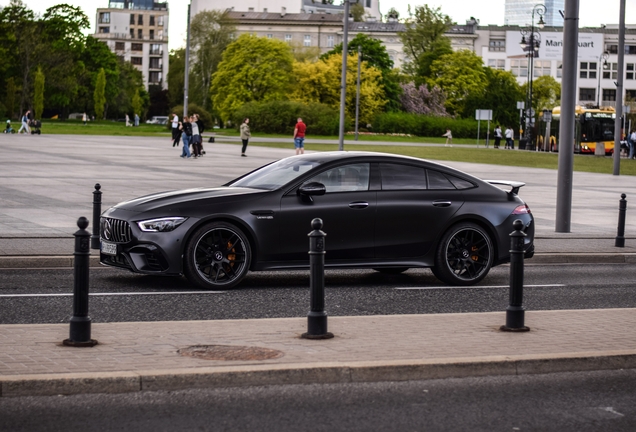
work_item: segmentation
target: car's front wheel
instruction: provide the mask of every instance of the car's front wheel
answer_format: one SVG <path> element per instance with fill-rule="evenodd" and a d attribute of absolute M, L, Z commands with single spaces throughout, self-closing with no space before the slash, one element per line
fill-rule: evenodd
<path fill-rule="evenodd" d="M 465 222 L 451 227 L 444 235 L 438 247 L 433 272 L 437 278 L 450 285 L 457 285 L 464 286 L 476 284 L 488 274 L 494 259 L 494 249 L 490 237 L 484 229 L 477 224 Z"/>
<path fill-rule="evenodd" d="M 237 285 L 244 277 L 248 271 L 251 259 L 251 250 L 250 245 L 244 233 L 237 227 L 232 224 L 223 222 L 214 222 L 205 225 L 198 229 L 191 237 L 186 247 L 184 259 L 184 273 L 191 282 L 205 289 L 229 289 Z"/>

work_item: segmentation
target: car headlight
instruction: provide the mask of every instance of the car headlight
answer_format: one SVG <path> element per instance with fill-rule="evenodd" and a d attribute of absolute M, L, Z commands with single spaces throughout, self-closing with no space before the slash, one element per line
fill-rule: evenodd
<path fill-rule="evenodd" d="M 163 218 L 160 218 L 142 221 L 138 221 L 137 224 L 142 231 L 149 232 L 167 232 L 172 231 L 175 229 L 188 219 L 185 217 L 167 217 Z"/>

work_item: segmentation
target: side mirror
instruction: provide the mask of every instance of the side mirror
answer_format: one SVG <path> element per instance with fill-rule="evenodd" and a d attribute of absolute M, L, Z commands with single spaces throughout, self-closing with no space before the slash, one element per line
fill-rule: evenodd
<path fill-rule="evenodd" d="M 299 194 L 310 196 L 318 196 L 326 194 L 326 188 L 324 184 L 317 182 L 311 182 L 302 185 L 298 190 Z"/>

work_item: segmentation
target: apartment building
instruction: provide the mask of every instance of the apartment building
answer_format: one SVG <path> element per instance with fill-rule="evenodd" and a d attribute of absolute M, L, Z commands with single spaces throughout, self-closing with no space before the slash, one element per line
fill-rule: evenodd
<path fill-rule="evenodd" d="M 154 0 L 110 0 L 107 8 L 98 8 L 96 14 L 96 33 L 94 37 L 106 43 L 115 54 L 134 65 L 142 73 L 146 90 L 151 85 L 161 85 L 163 89 L 167 89 L 167 79 L 169 55 L 168 46 L 168 24 L 169 18 L 168 3 Z"/>

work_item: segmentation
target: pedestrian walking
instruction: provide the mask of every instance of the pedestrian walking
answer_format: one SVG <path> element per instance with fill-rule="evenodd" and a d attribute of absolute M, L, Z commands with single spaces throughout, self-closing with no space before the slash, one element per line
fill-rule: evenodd
<path fill-rule="evenodd" d="M 240 137 L 242 141 L 242 148 L 241 155 L 242 157 L 246 157 L 245 153 L 247 148 L 249 139 L 251 136 L 251 134 L 249 126 L 249 118 L 245 118 L 242 123 L 240 127 Z"/>
<path fill-rule="evenodd" d="M 134 126 L 138 127 L 139 125 L 139 118 L 138 114 L 135 113 L 134 118 Z"/>
<path fill-rule="evenodd" d="M 629 150 L 628 159 L 635 159 L 636 136 L 636 130 L 632 130 L 630 137 L 630 140 L 628 140 Z"/>
<path fill-rule="evenodd" d="M 446 133 L 441 136 L 446 137 L 446 141 L 445 146 L 448 147 L 448 146 L 452 147 L 452 135 L 451 130 L 447 128 L 446 131 Z"/>
<path fill-rule="evenodd" d="M 197 113 L 192 114 L 196 120 L 196 124 L 198 125 L 199 133 L 201 137 L 201 139 L 199 145 L 200 154 L 199 156 L 205 155 L 206 153 L 202 145 L 203 133 L 205 129 L 204 128 L 204 124 L 200 117 Z"/>
<path fill-rule="evenodd" d="M 183 148 L 182 153 L 180 157 L 183 158 L 191 158 L 191 155 L 189 147 L 190 143 L 190 138 L 192 134 L 192 129 L 191 125 L 187 116 L 184 116 L 182 121 L 180 125 L 180 129 L 182 134 Z"/>
<path fill-rule="evenodd" d="M 84 127 L 85 126 L 87 125 L 87 116 L 86 112 L 84 112 L 82 118 Z"/>
<path fill-rule="evenodd" d="M 304 154 L 304 144 L 306 129 L 305 123 L 303 123 L 302 118 L 298 117 L 297 122 L 296 127 L 295 127 L 293 136 L 296 153 L 295 155 Z"/>
<path fill-rule="evenodd" d="M 129 115 L 127 113 L 125 116 L 125 126 L 131 126 L 130 121 Z"/>
<path fill-rule="evenodd" d="M 174 114 L 173 112 L 172 125 L 172 135 L 173 147 L 178 146 L 179 146 L 181 135 L 181 133 L 179 129 L 179 119 L 175 112 Z"/>
<path fill-rule="evenodd" d="M 24 130 L 26 134 L 30 134 L 30 129 L 28 125 L 29 121 L 30 110 L 27 110 L 21 119 L 21 126 L 18 132 L 18 134 L 22 133 L 23 129 Z"/>
<path fill-rule="evenodd" d="M 511 127 L 507 127 L 505 134 L 506 143 L 505 147 L 506 149 L 510 149 L 514 148 L 514 133 L 512 128 Z"/>
<path fill-rule="evenodd" d="M 190 123 L 192 131 L 191 141 L 192 145 L 193 155 L 195 159 L 199 158 L 201 155 L 201 141 L 202 141 L 200 133 L 198 124 L 196 122 L 196 118 L 193 114 L 190 118 Z"/>
<path fill-rule="evenodd" d="M 502 137 L 502 133 L 501 129 L 499 125 L 497 125 L 494 132 L 495 136 L 494 148 L 499 148 Z"/>

